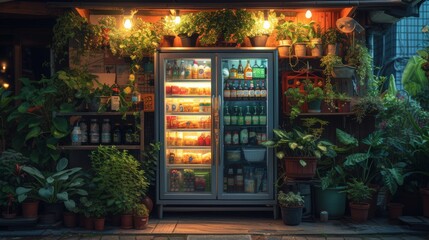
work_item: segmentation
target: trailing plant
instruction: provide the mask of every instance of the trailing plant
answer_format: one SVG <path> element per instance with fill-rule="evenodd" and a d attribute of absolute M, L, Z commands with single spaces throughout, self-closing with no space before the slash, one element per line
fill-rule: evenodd
<path fill-rule="evenodd" d="M 327 54 L 321 58 L 321 62 L 320 66 L 323 67 L 323 73 L 326 77 L 330 79 L 332 75 L 334 66 L 343 65 L 342 58 L 336 55 L 332 54 Z"/>
<path fill-rule="evenodd" d="M 278 23 L 278 19 L 275 12 L 271 11 L 268 13 L 267 20 L 270 24 L 271 25 L 267 28 L 264 27 L 265 18 L 264 17 L 264 12 L 260 11 L 256 11 L 258 12 L 253 12 L 251 13 L 251 17 L 253 20 L 254 24 L 253 24 L 251 29 L 248 33 L 247 37 L 253 37 L 265 35 L 269 35 L 273 32 L 276 27 Z"/>
<path fill-rule="evenodd" d="M 298 192 L 298 193 L 291 192 L 285 193 L 283 191 L 279 191 L 277 197 L 280 207 L 284 208 L 289 207 L 300 207 L 304 206 L 304 199 L 302 195 Z"/>
<path fill-rule="evenodd" d="M 285 90 L 284 95 L 288 97 L 287 100 L 288 102 L 283 104 L 289 104 L 291 108 L 290 117 L 291 120 L 296 119 L 294 118 L 298 117 L 301 112 L 301 108 L 302 106 L 306 101 L 305 94 L 301 92 L 299 88 L 290 88 L 286 91 Z"/>
<path fill-rule="evenodd" d="M 55 172 L 41 172 L 38 168 L 27 166 L 23 166 L 22 171 L 26 172 L 33 180 L 26 183 L 22 186 L 16 189 L 16 193 L 18 196 L 18 201 L 22 202 L 29 197 L 33 199 L 38 199 L 47 203 L 52 203 L 63 202 L 67 209 L 73 209 L 76 205 L 76 204 L 72 197 L 77 195 L 84 196 L 88 195 L 87 191 L 81 187 L 86 183 L 82 175 L 82 168 L 75 167 L 77 168 L 66 169 L 69 161 L 65 158 L 61 158 L 57 163 Z"/>
<path fill-rule="evenodd" d="M 373 78 L 373 60 L 371 55 L 366 47 L 360 44 L 356 44 L 352 47 L 348 48 L 348 50 L 346 53 L 345 60 L 349 66 L 350 65 L 351 65 L 356 67 L 356 74 L 358 78 L 360 85 L 362 86 L 367 83 L 371 82 Z"/>
<path fill-rule="evenodd" d="M 282 18 L 281 19 L 278 24 L 275 28 L 276 30 L 276 39 L 277 41 L 281 40 L 292 39 L 292 34 L 294 22 L 289 20 L 290 21 L 286 21 Z"/>
<path fill-rule="evenodd" d="M 364 203 L 372 197 L 372 192 L 376 190 L 369 187 L 362 182 L 355 179 L 351 180 L 353 181 L 347 183 L 347 189 L 343 191 L 342 192 L 346 193 L 351 202 L 358 204 L 362 204 Z"/>

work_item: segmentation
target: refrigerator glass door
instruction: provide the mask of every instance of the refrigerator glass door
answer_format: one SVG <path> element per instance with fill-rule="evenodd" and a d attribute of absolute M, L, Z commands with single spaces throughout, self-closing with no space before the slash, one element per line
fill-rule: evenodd
<path fill-rule="evenodd" d="M 213 120 L 212 116 L 214 109 L 215 94 L 213 90 L 216 82 L 211 71 L 215 63 L 210 55 L 184 54 L 166 54 L 160 56 L 161 70 L 161 87 L 163 96 L 160 105 L 164 107 L 160 125 L 164 127 L 160 134 L 164 144 L 161 154 L 161 198 L 166 199 L 211 199 L 215 198 L 216 185 L 215 152 L 213 144 Z"/>
<path fill-rule="evenodd" d="M 220 154 L 220 193 L 219 198 L 224 199 L 273 199 L 273 190 L 272 161 L 268 161 L 272 156 L 272 150 L 261 145 L 262 141 L 266 141 L 272 128 L 273 115 L 272 92 L 273 74 L 272 67 L 273 61 L 272 55 L 260 53 L 222 55 L 219 64 L 221 69 L 219 91 L 221 96 L 220 121 L 220 143 L 221 147 Z"/>

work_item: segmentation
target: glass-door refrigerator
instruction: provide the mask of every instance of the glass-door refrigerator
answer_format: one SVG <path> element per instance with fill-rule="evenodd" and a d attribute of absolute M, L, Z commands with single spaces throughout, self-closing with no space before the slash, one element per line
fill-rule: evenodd
<path fill-rule="evenodd" d="M 263 147 L 261 143 L 272 137 L 272 129 L 278 126 L 277 68 L 277 49 L 270 48 L 160 48 L 156 55 L 157 86 L 156 123 L 157 138 L 162 144 L 159 161 L 159 173 L 157 179 L 157 202 L 160 218 L 164 211 L 199 210 L 272 210 L 274 215 L 277 216 L 276 197 L 274 185 L 276 177 L 274 150 Z"/>

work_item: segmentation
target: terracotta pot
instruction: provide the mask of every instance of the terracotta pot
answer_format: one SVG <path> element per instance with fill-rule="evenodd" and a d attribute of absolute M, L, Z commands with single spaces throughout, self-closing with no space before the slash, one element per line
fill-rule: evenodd
<path fill-rule="evenodd" d="M 171 36 L 169 35 L 167 36 L 163 36 L 163 41 L 161 41 L 161 47 L 173 47 L 174 43 L 175 36 Z"/>
<path fill-rule="evenodd" d="M 423 211 L 423 216 L 428 217 L 429 217 L 429 188 L 421 188 L 420 191 L 422 197 Z"/>
<path fill-rule="evenodd" d="M 398 219 L 402 214 L 404 205 L 400 203 L 389 203 L 388 206 L 389 214 L 389 218 L 395 220 L 393 219 Z"/>
<path fill-rule="evenodd" d="M 317 165 L 317 158 L 307 157 L 290 157 L 286 156 L 284 159 L 285 162 L 286 176 L 290 178 L 303 179 L 308 178 L 312 178 L 315 176 Z M 303 160 L 308 164 L 304 167 L 300 164 L 300 160 Z"/>
<path fill-rule="evenodd" d="M 285 58 L 289 56 L 290 56 L 290 52 L 291 46 L 285 45 L 281 46 L 278 46 L 279 57 L 281 58 Z"/>
<path fill-rule="evenodd" d="M 122 214 L 121 217 L 121 226 L 119 226 L 123 229 L 129 229 L 133 228 L 133 216 L 130 214 Z"/>
<path fill-rule="evenodd" d="M 338 53 L 338 49 L 337 44 L 328 44 L 327 46 L 326 55 L 330 54 L 337 55 Z"/>
<path fill-rule="evenodd" d="M 298 57 L 302 56 L 306 56 L 306 50 L 307 52 L 306 44 L 304 43 L 296 43 L 294 46 L 295 56 L 299 56 Z"/>
<path fill-rule="evenodd" d="M 78 216 L 74 213 L 70 212 L 64 212 L 63 215 L 63 222 L 65 227 L 72 228 L 76 227 L 77 217 Z"/>
<path fill-rule="evenodd" d="M 323 100 L 321 104 L 321 112 L 324 113 L 331 113 L 336 112 L 335 106 L 331 106 L 331 103 L 328 102 L 327 104 L 327 102 Z"/>
<path fill-rule="evenodd" d="M 323 55 L 323 45 L 321 44 L 316 44 L 314 48 L 311 49 L 311 56 L 319 57 Z"/>
<path fill-rule="evenodd" d="M 101 231 L 105 230 L 104 229 L 105 223 L 105 218 L 96 218 L 93 220 L 94 224 L 94 230 Z"/>
<path fill-rule="evenodd" d="M 94 219 L 92 218 L 84 217 L 84 221 L 83 219 L 84 224 L 84 228 L 87 230 L 93 230 L 94 228 Z"/>
<path fill-rule="evenodd" d="M 36 218 L 38 215 L 38 211 L 39 201 L 28 201 L 22 203 L 22 216 L 25 218 Z"/>
<path fill-rule="evenodd" d="M 350 207 L 351 217 L 353 221 L 358 222 L 365 222 L 368 218 L 368 213 L 370 206 L 370 204 L 366 203 L 360 204 L 350 203 L 349 205 Z"/>
<path fill-rule="evenodd" d="M 149 217 L 135 216 L 133 217 L 134 221 L 134 228 L 137 229 L 142 230 L 140 229 L 145 229 L 147 227 L 149 219 Z"/>
<path fill-rule="evenodd" d="M 260 36 L 257 36 L 249 38 L 251 43 L 253 47 L 265 47 L 268 37 L 268 35 L 264 35 Z"/>
<path fill-rule="evenodd" d="M 342 100 L 337 100 L 338 113 L 339 112 L 351 112 L 351 110 L 350 101 Z"/>

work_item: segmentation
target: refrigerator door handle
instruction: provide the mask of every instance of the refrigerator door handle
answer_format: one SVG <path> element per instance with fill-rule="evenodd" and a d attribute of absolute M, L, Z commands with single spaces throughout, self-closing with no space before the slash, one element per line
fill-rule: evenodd
<path fill-rule="evenodd" d="M 215 133 L 215 126 L 216 122 L 215 115 L 216 109 L 215 109 L 217 105 L 216 103 L 216 99 L 215 95 L 212 95 L 212 102 L 211 115 L 213 116 L 212 120 L 211 135 L 212 142 L 211 146 L 212 156 L 212 165 L 215 166 L 216 164 L 217 155 L 215 138 L 216 140 Z"/>
<path fill-rule="evenodd" d="M 222 99 L 220 93 L 217 98 L 217 108 L 216 131 L 216 138 L 215 140 L 216 144 L 216 148 L 217 154 L 219 157 L 217 160 L 218 161 L 218 165 L 220 165 L 220 136 L 219 137 L 220 129 L 220 117 L 222 109 Z"/>

